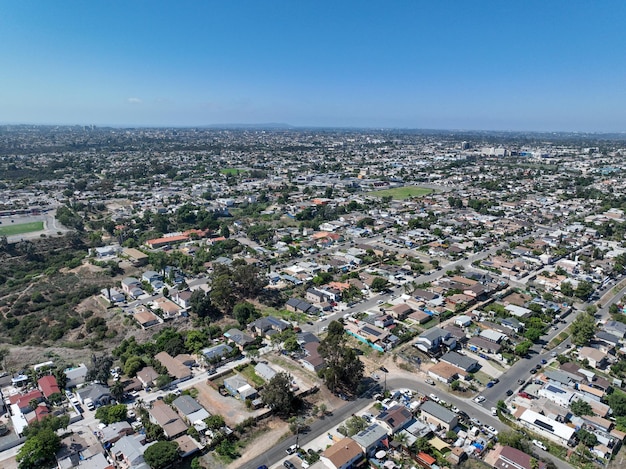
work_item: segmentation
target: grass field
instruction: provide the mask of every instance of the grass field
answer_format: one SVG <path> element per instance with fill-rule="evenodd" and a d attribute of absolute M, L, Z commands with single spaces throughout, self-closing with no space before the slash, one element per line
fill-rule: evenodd
<path fill-rule="evenodd" d="M 220 170 L 221 175 L 222 174 L 227 174 L 238 175 L 242 170 L 235 168 L 224 168 Z"/>
<path fill-rule="evenodd" d="M 412 197 L 420 197 L 429 194 L 434 191 L 430 189 L 417 186 L 406 186 L 370 192 L 367 194 L 379 197 L 390 196 L 394 199 L 399 200 L 403 200 Z"/>
<path fill-rule="evenodd" d="M 23 224 L 0 225 L 0 236 L 9 236 L 16 235 L 33 232 L 40 231 L 44 230 L 44 224 L 42 220 L 38 222 L 22 223 Z"/>

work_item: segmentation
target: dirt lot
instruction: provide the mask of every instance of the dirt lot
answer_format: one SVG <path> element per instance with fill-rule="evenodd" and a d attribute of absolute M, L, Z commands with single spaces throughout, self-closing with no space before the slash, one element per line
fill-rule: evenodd
<path fill-rule="evenodd" d="M 263 408 L 255 410 L 248 410 L 243 402 L 233 397 L 220 395 L 217 389 L 213 388 L 210 384 L 204 382 L 195 386 L 199 393 L 197 398 L 202 406 L 206 408 L 211 414 L 218 414 L 223 417 L 228 426 L 233 427 L 250 417 L 258 417 L 269 410 Z"/>

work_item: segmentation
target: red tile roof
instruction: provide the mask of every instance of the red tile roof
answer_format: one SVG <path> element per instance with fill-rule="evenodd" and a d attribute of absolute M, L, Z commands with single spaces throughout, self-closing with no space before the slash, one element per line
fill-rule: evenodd
<path fill-rule="evenodd" d="M 39 387 L 43 393 L 46 398 L 49 398 L 52 394 L 61 392 L 55 377 L 51 375 L 47 375 L 39 379 L 38 382 Z"/>

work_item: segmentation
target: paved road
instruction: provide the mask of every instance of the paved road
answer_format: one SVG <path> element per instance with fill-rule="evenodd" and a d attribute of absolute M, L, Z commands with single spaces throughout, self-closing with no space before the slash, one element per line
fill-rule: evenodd
<path fill-rule="evenodd" d="M 491 425 L 499 431 L 508 430 L 507 426 L 491 415 L 490 411 L 468 399 L 461 398 L 451 395 L 440 389 L 425 383 L 416 375 L 408 377 L 399 377 L 390 375 L 387 379 L 387 389 L 394 389 L 408 388 L 427 395 L 433 393 L 444 399 L 449 403 L 456 406 L 465 412 L 472 418 L 477 418 L 484 425 Z M 381 385 L 379 383 L 373 386 L 363 397 L 348 402 L 342 407 L 335 410 L 333 415 L 321 420 L 317 420 L 312 423 L 308 432 L 298 436 L 298 445 L 304 446 L 343 421 L 351 415 L 371 405 L 373 393 L 380 389 Z M 263 465 L 271 466 L 287 458 L 286 449 L 296 443 L 296 436 L 291 436 L 275 445 L 271 450 L 249 462 L 246 467 L 253 469 Z M 558 469 L 571 469 L 571 465 L 552 457 Z M 545 453 L 541 455 L 550 458 L 549 454 Z"/>

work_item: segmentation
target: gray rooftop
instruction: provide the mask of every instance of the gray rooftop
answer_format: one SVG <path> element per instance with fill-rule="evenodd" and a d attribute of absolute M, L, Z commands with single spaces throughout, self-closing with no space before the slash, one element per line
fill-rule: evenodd
<path fill-rule="evenodd" d="M 457 416 L 456 414 L 444 407 L 432 401 L 426 401 L 421 405 L 420 410 L 429 414 L 433 416 L 439 420 L 448 424 L 450 424 Z"/>

